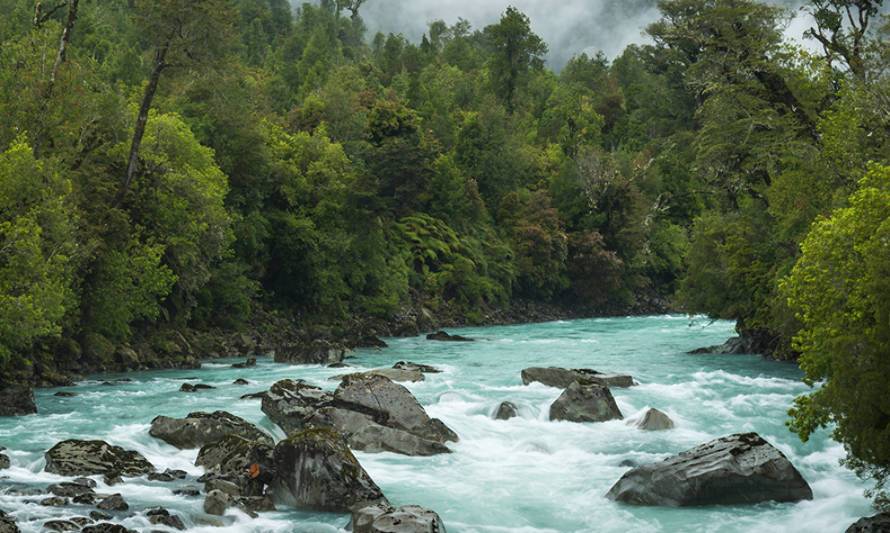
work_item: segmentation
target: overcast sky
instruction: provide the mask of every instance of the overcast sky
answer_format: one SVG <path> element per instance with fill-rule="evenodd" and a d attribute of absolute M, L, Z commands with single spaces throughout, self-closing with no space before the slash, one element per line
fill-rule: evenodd
<path fill-rule="evenodd" d="M 582 52 L 593 53 L 602 50 L 610 59 L 620 53 L 628 44 L 647 41 L 642 30 L 659 17 L 655 0 L 367 0 L 360 12 L 372 34 L 381 31 L 385 33 L 401 33 L 414 42 L 419 41 L 431 21 L 441 19 L 451 24 L 461 17 L 468 20 L 477 29 L 497 21 L 508 5 L 513 5 L 529 16 L 533 30 L 547 42 L 550 49 L 548 64 L 558 69 L 571 57 Z M 799 38 L 808 26 L 808 21 L 796 20 L 787 28 L 789 37 Z M 774 0 L 771 2 L 796 7 L 804 0 Z"/>

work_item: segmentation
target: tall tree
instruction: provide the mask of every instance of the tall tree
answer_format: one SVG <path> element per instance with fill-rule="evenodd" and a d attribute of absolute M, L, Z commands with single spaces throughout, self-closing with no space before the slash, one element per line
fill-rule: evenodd
<path fill-rule="evenodd" d="M 134 0 L 140 26 L 151 43 L 153 54 L 152 68 L 140 105 L 131 142 L 124 181 L 119 196 L 121 198 L 127 191 L 139 167 L 139 152 L 152 105 L 162 74 L 171 69 L 190 67 L 204 67 L 222 56 L 230 39 L 232 26 L 235 16 L 229 0 Z"/>
<path fill-rule="evenodd" d="M 528 17 L 512 6 L 507 8 L 498 24 L 490 25 L 484 31 L 493 50 L 489 66 L 491 79 L 495 93 L 510 113 L 514 111 L 516 95 L 525 76 L 531 69 L 541 69 L 543 65 L 543 57 L 547 52 L 547 46 L 539 36 L 532 32 Z"/>
<path fill-rule="evenodd" d="M 855 77 L 860 80 L 865 80 L 867 73 L 865 57 L 870 23 L 878 15 L 884 0 L 811 0 L 810 11 L 817 25 L 808 30 L 805 35 L 816 40 L 822 45 L 827 60 L 831 63 L 838 59 L 844 62 Z"/>

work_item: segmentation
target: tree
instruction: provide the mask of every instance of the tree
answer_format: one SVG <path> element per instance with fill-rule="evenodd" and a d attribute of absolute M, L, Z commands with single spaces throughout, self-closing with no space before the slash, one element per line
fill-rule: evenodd
<path fill-rule="evenodd" d="M 547 47 L 541 38 L 532 32 L 528 17 L 512 6 L 505 11 L 498 24 L 485 27 L 484 33 L 490 42 L 492 53 L 489 65 L 490 74 L 494 92 L 501 101 L 510 114 L 515 110 L 517 92 L 521 89 L 524 79 L 530 70 L 535 70 L 543 68 L 543 57 L 547 52 Z"/>
<path fill-rule="evenodd" d="M 822 382 L 815 391 L 796 399 L 790 426 L 805 442 L 818 427 L 834 425 L 833 435 L 848 451 L 847 463 L 861 476 L 873 478 L 877 482 L 878 504 L 887 507 L 890 502 L 885 494 L 880 494 L 890 476 L 890 407 L 887 396 L 887 384 L 890 379 L 890 359 L 886 356 L 890 342 L 890 235 L 890 166 L 874 166 L 860 182 L 847 207 L 835 210 L 830 217 L 817 220 L 802 245 L 802 254 L 789 277 L 783 281 L 782 291 L 803 326 L 795 339 L 795 346 L 801 353 L 800 364 L 805 373 L 805 381 L 812 386 Z"/>
<path fill-rule="evenodd" d="M 827 61 L 831 64 L 838 59 L 844 62 L 854 77 L 861 81 L 865 81 L 867 73 L 865 57 L 871 20 L 878 16 L 884 0 L 811 0 L 809 10 L 817 25 L 805 32 L 805 36 L 815 39 L 822 45 Z"/>
<path fill-rule="evenodd" d="M 135 0 L 136 7 L 140 26 L 150 42 L 153 52 L 152 67 L 136 118 L 127 163 L 124 181 L 119 196 L 123 196 L 127 191 L 138 169 L 139 153 L 150 111 L 162 74 L 167 70 L 190 66 L 195 68 L 206 67 L 210 61 L 220 58 L 226 49 L 231 36 L 232 22 L 235 18 L 230 2 L 226 0 Z"/>

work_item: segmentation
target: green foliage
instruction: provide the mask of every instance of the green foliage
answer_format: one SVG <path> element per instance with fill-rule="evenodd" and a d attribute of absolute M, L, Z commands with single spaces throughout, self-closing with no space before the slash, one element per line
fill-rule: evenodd
<path fill-rule="evenodd" d="M 541 69 L 543 65 L 543 56 L 547 51 L 547 46 L 538 36 L 531 31 L 528 17 L 512 6 L 505 11 L 498 24 L 485 27 L 485 34 L 493 51 L 489 64 L 491 81 L 494 92 L 508 111 L 512 113 L 515 108 L 517 95 L 522 89 L 530 70 Z"/>
<path fill-rule="evenodd" d="M 890 376 L 890 362 L 885 351 L 890 343 L 890 231 L 890 166 L 875 166 L 866 175 L 850 198 L 849 206 L 834 211 L 830 217 L 817 220 L 802 245 L 802 253 L 790 276 L 782 282 L 782 292 L 803 325 L 795 339 L 795 348 L 801 352 L 800 363 L 809 384 L 818 386 L 813 393 L 797 398 L 790 427 L 805 440 L 818 427 L 834 424 L 833 436 L 850 452 L 851 463 L 861 475 L 875 478 L 880 490 L 886 483 L 890 469 L 890 408 L 887 401 L 886 384 Z"/>

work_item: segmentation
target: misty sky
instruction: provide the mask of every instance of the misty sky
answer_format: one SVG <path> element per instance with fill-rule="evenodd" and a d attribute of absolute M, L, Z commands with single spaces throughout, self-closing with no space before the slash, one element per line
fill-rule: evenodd
<path fill-rule="evenodd" d="M 360 13 L 372 34 L 381 31 L 385 33 L 401 33 L 416 43 L 426 30 L 429 22 L 441 19 L 451 24 L 461 17 L 471 22 L 474 28 L 480 28 L 497 21 L 508 5 L 513 5 L 529 16 L 533 30 L 547 42 L 550 49 L 548 64 L 558 69 L 571 57 L 582 52 L 592 53 L 601 50 L 610 58 L 618 54 L 630 43 L 646 42 L 643 32 L 644 27 L 658 18 L 656 0 L 367 0 Z M 788 37 L 799 38 L 808 26 L 808 21 L 799 19 L 792 22 L 787 31 Z M 799 6 L 802 0 L 775 0 L 770 3 L 779 3 L 793 7 Z"/>

